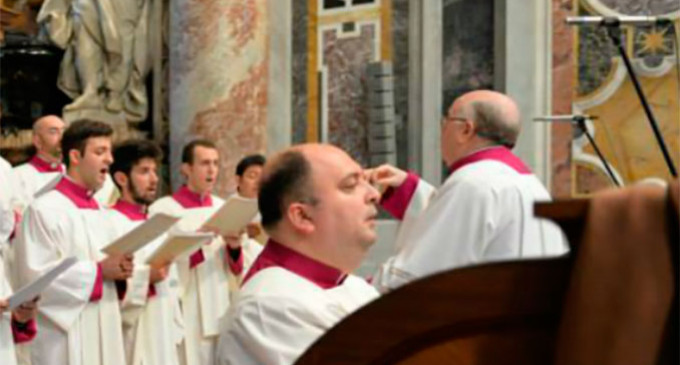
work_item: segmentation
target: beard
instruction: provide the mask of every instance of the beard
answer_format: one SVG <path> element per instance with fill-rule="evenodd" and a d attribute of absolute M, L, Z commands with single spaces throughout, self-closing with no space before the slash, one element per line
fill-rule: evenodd
<path fill-rule="evenodd" d="M 136 186 L 129 179 L 128 184 L 128 188 L 130 191 L 132 195 L 133 200 L 138 204 L 147 206 L 151 204 L 155 199 L 155 195 L 157 194 L 153 194 L 153 196 L 149 196 L 152 194 L 146 194 L 140 193 Z"/>

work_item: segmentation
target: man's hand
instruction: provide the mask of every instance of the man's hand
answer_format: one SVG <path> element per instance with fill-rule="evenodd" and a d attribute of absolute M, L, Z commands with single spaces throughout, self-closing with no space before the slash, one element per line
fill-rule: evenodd
<path fill-rule="evenodd" d="M 364 170 L 364 174 L 370 183 L 377 186 L 378 190 L 383 191 L 388 187 L 399 187 L 407 179 L 408 173 L 391 165 L 385 164 L 375 168 Z"/>
<path fill-rule="evenodd" d="M 16 321 L 20 323 L 25 323 L 29 321 L 34 318 L 37 314 L 37 310 L 38 306 L 37 303 L 39 298 L 37 296 L 35 299 L 23 303 L 13 312 L 13 316 Z"/>
<path fill-rule="evenodd" d="M 115 255 L 109 256 L 100 262 L 103 280 L 124 280 L 130 278 L 134 267 L 133 262 L 133 255 L 129 254 L 130 255 Z"/>
<path fill-rule="evenodd" d="M 149 280 L 151 284 L 155 284 L 155 283 L 166 279 L 168 275 L 168 271 L 169 271 L 168 265 L 164 265 L 166 266 L 156 267 L 150 267 L 150 275 Z"/>
<path fill-rule="evenodd" d="M 257 237 L 262 233 L 262 228 L 260 224 L 258 223 L 249 223 L 246 227 L 246 231 L 249 238 L 255 239 Z"/>

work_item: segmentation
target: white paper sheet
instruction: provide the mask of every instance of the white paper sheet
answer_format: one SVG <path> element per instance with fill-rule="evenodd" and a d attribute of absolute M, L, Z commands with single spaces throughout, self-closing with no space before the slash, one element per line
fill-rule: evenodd
<path fill-rule="evenodd" d="M 78 261 L 76 257 L 70 257 L 65 259 L 59 264 L 32 282 L 26 285 L 14 293 L 9 299 L 9 308 L 11 312 L 25 302 L 32 300 L 40 294 L 54 280 L 62 273 Z"/>
<path fill-rule="evenodd" d="M 171 233 L 171 234 L 161 246 L 152 253 L 146 261 L 147 264 L 154 266 L 160 266 L 170 262 L 174 261 L 179 257 L 189 252 L 193 252 L 200 248 L 204 244 L 208 243 L 214 238 L 214 234 L 210 233 L 180 232 Z"/>
<path fill-rule="evenodd" d="M 225 202 L 223 206 L 202 225 L 202 229 L 215 229 L 222 235 L 232 232 L 237 232 L 246 227 L 247 224 L 251 222 L 258 212 L 258 202 L 254 199 L 248 199 L 233 195 Z"/>
<path fill-rule="evenodd" d="M 155 215 L 131 231 L 118 238 L 113 242 L 102 249 L 101 251 L 109 255 L 119 255 L 130 254 L 135 252 L 153 241 L 168 230 L 180 219 L 169 215 L 160 213 Z"/>

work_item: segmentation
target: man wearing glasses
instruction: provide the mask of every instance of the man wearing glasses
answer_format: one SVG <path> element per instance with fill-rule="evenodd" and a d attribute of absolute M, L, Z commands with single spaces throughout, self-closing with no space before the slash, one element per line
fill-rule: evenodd
<path fill-rule="evenodd" d="M 382 291 L 387 291 L 418 278 L 449 269 L 485 262 L 558 255 L 565 253 L 568 249 L 557 226 L 533 216 L 533 203 L 550 199 L 550 195 L 540 181 L 520 159 L 511 152 L 520 133 L 520 114 L 516 103 L 507 96 L 494 91 L 482 90 L 465 94 L 455 100 L 442 120 L 441 133 L 442 158 L 449 168 L 449 175 L 441 187 L 437 190 L 417 176 L 388 165 L 382 165 L 367 172 L 372 183 L 388 187 L 381 199 L 381 206 L 402 222 L 396 242 L 397 254 L 385 262 L 374 279 L 374 284 Z"/>

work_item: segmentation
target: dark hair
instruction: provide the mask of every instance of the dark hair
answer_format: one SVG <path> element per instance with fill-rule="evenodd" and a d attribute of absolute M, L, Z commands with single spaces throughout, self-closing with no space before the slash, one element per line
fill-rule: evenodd
<path fill-rule="evenodd" d="M 197 139 L 192 141 L 185 145 L 182 151 L 182 158 L 181 162 L 184 163 L 192 164 L 194 159 L 194 152 L 195 148 L 199 146 L 203 147 L 217 150 L 217 147 L 214 142 L 206 139 Z"/>
<path fill-rule="evenodd" d="M 116 146 L 113 151 L 114 162 L 110 167 L 110 174 L 113 175 L 117 172 L 121 172 L 129 177 L 133 167 L 143 159 L 150 158 L 160 163 L 163 155 L 161 150 L 156 143 L 148 140 L 136 139 L 132 139 L 124 141 Z M 118 188 L 122 188 L 114 178 L 113 180 Z"/>
<path fill-rule="evenodd" d="M 113 134 L 113 130 L 110 125 L 102 122 L 86 119 L 82 119 L 73 122 L 64 132 L 61 142 L 61 145 L 64 163 L 68 167 L 70 164 L 70 159 L 69 152 L 74 149 L 80 152 L 81 155 L 84 155 L 88 138 L 105 137 L 111 137 Z"/>
<path fill-rule="evenodd" d="M 258 204 L 262 219 L 261 222 L 263 227 L 268 230 L 274 228 L 277 223 L 281 220 L 288 205 L 292 202 L 305 202 L 311 204 L 316 204 L 316 199 L 313 197 L 310 185 L 311 165 L 302 153 L 298 151 L 287 151 L 278 157 L 271 168 L 264 174 L 260 183 L 258 199 Z"/>
<path fill-rule="evenodd" d="M 264 156 L 260 154 L 255 154 L 244 157 L 240 160 L 236 168 L 236 176 L 242 176 L 249 167 L 254 166 L 264 166 L 266 160 Z"/>
<path fill-rule="evenodd" d="M 519 122 L 509 120 L 502 108 L 495 104 L 483 101 L 475 101 L 470 104 L 473 115 L 473 119 L 476 124 L 476 134 L 491 141 L 496 144 L 505 146 L 511 149 L 513 148 L 517 140 L 519 132 Z"/>

